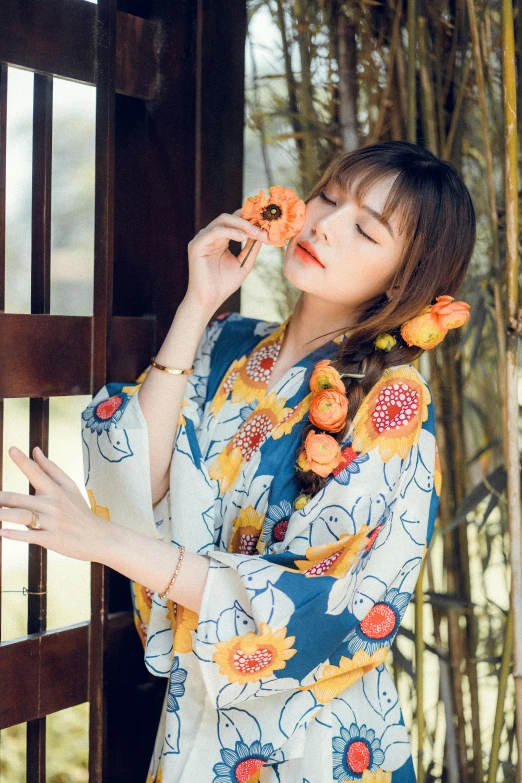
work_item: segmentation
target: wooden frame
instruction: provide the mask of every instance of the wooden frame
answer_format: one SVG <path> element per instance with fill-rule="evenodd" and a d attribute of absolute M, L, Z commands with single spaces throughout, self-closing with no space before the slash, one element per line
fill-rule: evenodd
<path fill-rule="evenodd" d="M 233 212 L 242 202 L 244 44 L 246 31 L 246 1 L 162 0 L 99 0 L 97 5 L 80 0 L 3 0 L 0 33 L 0 332 L 0 437 L 3 433 L 3 397 L 30 397 L 30 449 L 37 445 L 48 453 L 49 396 L 94 393 L 109 380 L 135 380 L 163 341 L 188 282 L 186 247 L 190 237 L 221 212 Z M 0 644 L 0 728 L 27 721 L 27 781 L 45 781 L 45 715 L 89 700 L 90 704 L 89 780 L 100 783 L 119 778 L 144 783 L 167 679 L 152 677 L 144 667 L 142 647 L 133 622 L 128 579 L 98 564 L 91 564 L 91 621 L 56 631 L 46 631 L 47 550 L 33 544 L 29 547 L 28 636 Z M 92 317 L 50 315 L 51 247 L 50 236 L 53 75 L 96 86 L 94 300 Z M 34 88 L 31 285 L 31 315 L 5 313 L 5 174 L 8 64 L 35 71 Z M 239 291 L 217 311 L 239 310 Z M 221 192 L 214 183 L 224 182 Z"/>

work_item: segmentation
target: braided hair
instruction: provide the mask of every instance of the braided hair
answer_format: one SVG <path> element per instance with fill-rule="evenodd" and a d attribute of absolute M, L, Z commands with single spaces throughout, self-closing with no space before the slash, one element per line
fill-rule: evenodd
<path fill-rule="evenodd" d="M 438 158 L 422 146 L 404 141 L 390 141 L 367 146 L 338 156 L 331 161 L 305 200 L 306 204 L 332 181 L 345 190 L 351 190 L 360 204 L 367 190 L 376 182 L 393 174 L 397 174 L 382 210 L 386 220 L 397 210 L 399 233 L 405 232 L 403 258 L 391 281 L 394 294 L 389 299 L 382 293 L 369 302 L 356 325 L 343 330 L 348 332 L 331 364 L 340 373 L 364 374 L 364 378 L 343 378 L 348 405 L 348 415 L 342 431 L 327 433 L 342 443 L 363 400 L 388 367 L 411 363 L 425 350 L 405 342 L 400 333 L 402 324 L 416 316 L 442 294 L 456 296 L 465 277 L 473 252 L 476 236 L 475 214 L 470 194 L 458 171 L 449 163 Z M 296 477 L 304 493 L 314 496 L 328 480 L 311 470 L 296 470 Z M 395 337 L 395 343 L 389 351 L 375 347 L 375 339 L 385 331 Z M 309 422 L 303 427 L 302 439 L 296 457 L 304 448 L 307 434 L 318 427 Z"/>

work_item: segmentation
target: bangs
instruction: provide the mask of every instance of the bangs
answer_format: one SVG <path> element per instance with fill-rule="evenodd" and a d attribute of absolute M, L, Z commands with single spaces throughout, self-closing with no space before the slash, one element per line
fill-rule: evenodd
<path fill-rule="evenodd" d="M 372 160 L 367 157 L 344 158 L 334 159 L 324 172 L 322 176 L 307 200 L 316 196 L 322 188 L 326 187 L 329 182 L 334 182 L 345 192 L 353 196 L 360 208 L 363 204 L 365 195 L 373 185 L 380 182 L 384 183 L 395 177 L 382 210 L 383 219 L 389 221 L 392 215 L 397 214 L 398 231 L 401 236 L 405 230 L 407 239 L 411 239 L 418 224 L 420 199 L 415 184 L 405 171 L 392 168 L 379 158 Z"/>

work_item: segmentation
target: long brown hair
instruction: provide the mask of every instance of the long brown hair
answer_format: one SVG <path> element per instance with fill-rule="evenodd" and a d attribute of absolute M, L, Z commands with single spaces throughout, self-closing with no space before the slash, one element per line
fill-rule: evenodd
<path fill-rule="evenodd" d="M 470 194 L 458 171 L 448 162 L 440 159 L 422 146 L 405 141 L 390 141 L 370 145 L 339 155 L 328 164 L 320 178 L 305 199 L 306 204 L 332 181 L 354 196 L 358 204 L 362 204 L 367 190 L 376 182 L 396 175 L 382 211 L 386 220 L 397 211 L 399 233 L 405 232 L 403 259 L 388 287 L 396 288 L 390 301 L 384 291 L 368 302 L 356 325 L 344 328 L 349 332 L 331 363 L 339 372 L 365 373 L 362 379 L 343 378 L 349 409 L 345 427 L 339 433 L 328 433 L 341 443 L 363 399 L 378 381 L 387 367 L 411 362 L 425 351 L 421 347 L 408 345 L 400 335 L 401 324 L 417 315 L 440 295 L 456 296 L 465 277 L 476 239 L 475 214 Z M 305 493 L 315 495 L 330 477 L 322 478 L 314 472 L 297 470 L 296 475 Z M 383 332 L 393 335 L 397 342 L 390 351 L 377 349 L 374 344 L 376 337 Z M 298 454 L 302 451 L 307 434 L 312 429 L 319 430 L 309 422 L 305 427 Z"/>

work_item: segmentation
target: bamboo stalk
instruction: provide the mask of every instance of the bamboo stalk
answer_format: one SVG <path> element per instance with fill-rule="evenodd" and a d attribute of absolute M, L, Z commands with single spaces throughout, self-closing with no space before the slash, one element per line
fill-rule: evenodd
<path fill-rule="evenodd" d="M 520 493 L 520 453 L 518 431 L 518 343 L 521 328 L 521 314 L 519 310 L 518 273 L 518 156 L 515 57 L 513 10 L 512 0 L 501 0 L 502 22 L 502 59 L 505 148 L 506 255 L 507 305 L 508 322 L 506 346 L 507 456 L 507 503 L 510 540 L 511 582 L 511 603 L 513 607 L 513 631 L 515 694 L 517 723 L 518 769 L 520 775 L 522 746 L 522 571 Z"/>
<path fill-rule="evenodd" d="M 440 680 L 439 691 L 443 706 L 446 728 L 446 742 L 445 746 L 447 757 L 447 783 L 459 783 L 459 761 L 457 751 L 457 740 L 453 718 L 454 712 L 451 685 L 450 669 L 447 661 L 439 657 L 439 674 Z M 431 603 L 433 618 L 435 647 L 442 652 L 443 648 L 442 640 L 440 631 L 441 621 L 440 611 Z M 426 556 L 429 589 L 434 591 L 435 587 L 430 549 Z"/>
<path fill-rule="evenodd" d="M 374 127 L 371 131 L 368 138 L 367 143 L 376 143 L 381 137 L 385 117 L 389 110 L 391 102 L 390 99 L 391 86 L 394 81 L 394 77 L 396 53 L 400 45 L 401 3 L 398 2 L 395 7 L 393 25 L 392 35 L 387 66 L 386 78 L 386 82 L 380 98 L 379 114 Z"/>
<path fill-rule="evenodd" d="M 468 80 L 471 67 L 472 58 L 468 55 L 464 68 L 451 118 L 450 127 L 445 141 L 443 146 L 442 157 L 446 160 L 450 159 L 457 126 L 461 116 L 461 111 L 465 95 L 469 90 Z"/>
<path fill-rule="evenodd" d="M 424 735 L 425 731 L 424 708 L 424 628 L 423 617 L 424 601 L 423 578 L 426 558 L 424 557 L 419 574 L 415 589 L 415 651 L 417 688 L 416 690 L 418 753 L 417 775 L 418 783 L 423 783 L 425 774 L 424 771 Z"/>
<path fill-rule="evenodd" d="M 304 168 L 302 172 L 302 177 L 304 184 L 304 191 L 308 192 L 316 181 L 319 164 L 316 146 L 316 132 L 317 118 L 314 107 L 313 100 L 314 89 L 312 82 L 308 16 L 308 4 L 303 0 L 294 0 L 294 10 L 301 67 L 301 77 L 299 85 L 299 95 L 301 111 L 302 127 L 304 133 L 303 144 Z"/>
<path fill-rule="evenodd" d="M 501 733 L 505 721 L 504 714 L 504 709 L 508 677 L 510 670 L 513 647 L 513 604 L 511 604 L 507 617 L 502 658 L 500 671 L 498 692 L 490 758 L 490 763 L 488 775 L 488 783 L 496 783 L 499 760 L 500 743 Z"/>
<path fill-rule="evenodd" d="M 452 517 L 451 501 L 455 498 L 457 490 L 455 485 L 456 477 L 453 471 L 453 463 L 449 458 L 455 451 L 454 429 L 452 425 L 453 411 L 458 409 L 455 400 L 456 389 L 452 380 L 453 358 L 444 340 L 438 348 L 438 354 L 430 352 L 431 366 L 430 378 L 434 391 L 433 395 L 436 419 L 439 423 L 438 440 L 444 439 L 440 450 L 441 468 L 444 478 L 439 506 L 439 517 L 443 528 Z M 450 608 L 447 612 L 449 667 L 454 712 L 456 719 L 456 750 L 459 762 L 458 766 L 461 783 L 468 783 L 469 779 L 466 738 L 461 665 L 464 645 L 459 622 L 459 614 Z M 459 544 L 454 530 L 444 536 L 443 543 L 446 574 L 446 590 L 450 593 L 459 593 L 461 589 L 460 578 Z"/>
<path fill-rule="evenodd" d="M 408 17 L 407 21 L 408 35 L 407 85 L 408 83 L 407 98 L 408 102 L 407 123 L 407 140 L 414 143 L 417 141 L 417 131 L 416 127 L 417 121 L 416 94 L 416 41 L 417 37 L 416 30 L 417 19 L 416 8 L 416 0 L 408 0 Z"/>
<path fill-rule="evenodd" d="M 495 268 L 499 259 L 498 240 L 498 219 L 495 193 L 492 150 L 488 122 L 488 114 L 483 69 L 474 0 L 467 0 L 467 4 L 470 27 L 475 75 L 477 87 L 480 113 L 481 129 L 483 144 L 483 149 L 486 167 L 486 175 L 485 180 L 489 210 L 489 215 L 491 230 L 492 254 L 492 264 Z"/>
<path fill-rule="evenodd" d="M 421 97 L 423 108 L 422 116 L 425 129 L 425 134 L 428 148 L 435 154 L 438 154 L 439 145 L 438 140 L 436 120 L 435 101 L 433 91 L 433 82 L 427 36 L 426 19 L 424 16 L 418 16 L 418 23 L 419 65 L 420 71 L 421 93 Z"/>

